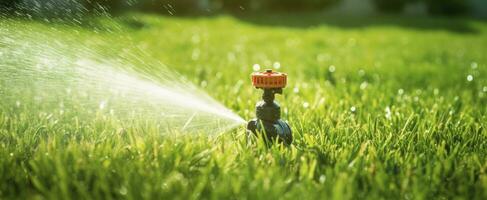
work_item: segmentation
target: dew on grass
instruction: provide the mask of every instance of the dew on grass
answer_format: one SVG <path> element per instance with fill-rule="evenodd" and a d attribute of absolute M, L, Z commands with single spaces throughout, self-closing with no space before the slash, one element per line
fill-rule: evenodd
<path fill-rule="evenodd" d="M 348 168 L 353 168 L 356 161 L 356 159 L 352 160 L 348 165 Z"/>
<path fill-rule="evenodd" d="M 200 82 L 200 86 L 203 88 L 207 87 L 207 83 L 208 84 L 206 80 L 204 80 Z"/>
<path fill-rule="evenodd" d="M 405 94 L 404 93 L 404 88 L 403 90 L 402 88 L 398 90 L 398 94 L 401 95 Z"/>
<path fill-rule="evenodd" d="M 318 103 L 318 105 L 323 105 L 325 102 L 325 98 L 322 97 L 322 99 L 321 97 Z"/>
<path fill-rule="evenodd" d="M 191 57 L 191 59 L 196 61 L 197 60 L 200 58 L 200 50 L 198 48 L 194 48 L 196 49 L 193 49 Z"/>
<path fill-rule="evenodd" d="M 100 102 L 99 105 L 99 109 L 102 110 L 107 106 L 107 101 L 104 100 Z"/>
<path fill-rule="evenodd" d="M 259 71 L 261 68 L 259 64 L 254 64 L 253 67 L 253 71 Z"/>
<path fill-rule="evenodd" d="M 354 106 L 353 105 L 350 109 L 350 110 L 353 114 L 356 110 L 356 107 Z"/>
<path fill-rule="evenodd" d="M 358 75 L 362 77 L 363 76 L 365 75 L 365 71 L 362 69 L 361 68 L 358 72 Z"/>
<path fill-rule="evenodd" d="M 330 65 L 328 69 L 330 73 L 331 71 L 331 73 L 335 72 L 336 68 L 334 65 Z"/>
<path fill-rule="evenodd" d="M 478 67 L 478 63 L 476 62 L 472 62 L 471 65 L 472 70 L 473 69 L 477 69 Z"/>
<path fill-rule="evenodd" d="M 128 190 L 127 189 L 125 186 L 123 186 L 119 189 L 119 193 L 122 195 L 127 195 Z"/>
<path fill-rule="evenodd" d="M 192 43 L 196 44 L 200 43 L 200 36 L 198 34 L 194 34 L 191 38 Z"/>
<path fill-rule="evenodd" d="M 389 106 L 388 105 L 385 109 L 385 116 L 387 119 L 391 119 L 391 116 L 392 114 Z"/>
<path fill-rule="evenodd" d="M 215 77 L 217 78 L 215 79 L 220 79 L 224 76 L 223 75 L 221 72 L 217 72 Z"/>
<path fill-rule="evenodd" d="M 308 102 L 304 102 L 303 105 L 304 108 L 308 108 L 309 107 L 309 103 Z"/>
<path fill-rule="evenodd" d="M 439 89 L 437 88 L 435 88 L 433 92 L 436 97 L 439 93 Z"/>
<path fill-rule="evenodd" d="M 324 184 L 326 180 L 326 176 L 322 174 L 321 176 L 320 174 L 319 181 L 322 185 L 323 184 Z"/>
<path fill-rule="evenodd" d="M 365 80 L 364 83 L 363 81 L 360 85 L 360 89 L 362 90 L 365 90 L 367 88 L 368 84 Z"/>
<path fill-rule="evenodd" d="M 472 74 L 471 76 L 470 73 L 467 77 L 467 81 L 469 82 L 473 81 L 474 78 Z"/>
<path fill-rule="evenodd" d="M 316 56 L 316 60 L 319 62 L 323 62 L 327 61 L 331 59 L 331 56 L 328 54 L 319 54 Z"/>
<path fill-rule="evenodd" d="M 299 93 L 300 89 L 299 91 L 299 87 L 295 86 L 293 89 L 294 94 L 295 93 Z"/>

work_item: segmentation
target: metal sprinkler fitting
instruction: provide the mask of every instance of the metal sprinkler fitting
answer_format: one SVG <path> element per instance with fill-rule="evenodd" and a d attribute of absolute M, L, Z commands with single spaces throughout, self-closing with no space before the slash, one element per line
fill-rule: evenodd
<path fill-rule="evenodd" d="M 280 106 L 274 101 L 275 97 L 275 94 L 282 94 L 282 89 L 287 85 L 287 74 L 278 72 L 273 72 L 272 69 L 266 69 L 265 72 L 256 72 L 252 73 L 252 84 L 258 89 L 263 89 L 264 91 L 262 97 L 263 101 L 258 102 L 256 105 L 256 113 L 257 119 L 253 119 L 248 122 L 247 129 L 255 135 L 257 136 L 261 133 L 266 142 L 276 140 L 289 146 L 292 142 L 292 133 L 288 124 L 280 119 Z"/>

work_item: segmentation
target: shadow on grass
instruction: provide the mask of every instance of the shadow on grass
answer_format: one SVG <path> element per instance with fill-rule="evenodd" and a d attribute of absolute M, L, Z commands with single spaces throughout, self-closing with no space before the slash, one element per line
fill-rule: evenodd
<path fill-rule="evenodd" d="M 449 18 L 427 17 L 396 16 L 392 15 L 380 15 L 363 17 L 357 16 L 336 16 L 319 13 L 303 13 L 301 14 L 269 14 L 247 15 L 236 15 L 235 17 L 240 20 L 249 23 L 262 26 L 294 28 L 302 29 L 323 26 L 336 27 L 346 29 L 351 29 L 364 28 L 378 26 L 385 26 L 402 27 L 411 29 L 428 31 L 432 30 L 445 31 L 463 34 L 474 34 L 480 32 L 470 24 L 470 20 L 463 18 Z"/>

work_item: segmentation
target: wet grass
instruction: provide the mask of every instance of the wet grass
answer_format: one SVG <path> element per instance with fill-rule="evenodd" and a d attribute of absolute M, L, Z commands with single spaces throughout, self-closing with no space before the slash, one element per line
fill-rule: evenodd
<path fill-rule="evenodd" d="M 289 74 L 289 85 L 278 99 L 282 107 L 282 115 L 291 125 L 295 138 L 293 146 L 287 148 L 277 145 L 267 148 L 260 143 L 247 143 L 243 127 L 218 136 L 162 134 L 155 122 L 148 122 L 141 117 L 125 124 L 100 113 L 90 118 L 77 117 L 84 109 L 74 106 L 59 115 L 59 110 L 42 108 L 31 110 L 27 105 L 35 103 L 26 96 L 7 96 L 10 86 L 0 79 L 0 117 L 0 198 L 25 198 L 42 197 L 56 199 L 78 198 L 177 199 L 207 198 L 212 199 L 358 199 L 419 199 L 442 198 L 487 199 L 487 134 L 486 130 L 487 70 L 487 24 L 467 19 L 463 22 L 475 31 L 467 33 L 438 29 L 419 29 L 393 24 L 414 24 L 414 20 L 424 26 L 425 22 L 421 19 L 387 18 L 387 23 L 376 23 L 372 26 L 345 27 L 324 23 L 303 27 L 277 26 L 224 16 L 208 18 L 171 18 L 137 14 L 121 17 L 113 23 L 93 28 L 4 19 L 0 22 L 26 32 L 55 33 L 61 37 L 75 34 L 79 43 L 110 41 L 96 45 L 101 54 L 112 55 L 127 47 L 140 49 L 186 77 L 247 120 L 253 116 L 254 105 L 261 93 L 252 88 L 248 77 L 257 62 L 261 67 L 275 66 Z M 300 20 L 313 22 L 320 21 L 315 16 L 303 16 Z M 432 23 L 448 24 L 448 19 L 427 19 Z M 161 71 L 151 68 L 154 75 Z"/>

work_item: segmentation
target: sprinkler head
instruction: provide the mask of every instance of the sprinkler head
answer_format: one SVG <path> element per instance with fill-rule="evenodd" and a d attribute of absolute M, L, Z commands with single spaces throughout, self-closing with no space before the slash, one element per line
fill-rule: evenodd
<path fill-rule="evenodd" d="M 263 100 L 256 104 L 256 114 L 257 118 L 249 121 L 247 126 L 247 130 L 257 136 L 261 135 L 267 143 L 276 140 L 287 145 L 292 144 L 292 133 L 288 124 L 280 119 L 280 106 L 274 101 L 275 97 L 275 94 L 282 94 L 282 89 L 287 85 L 287 76 L 285 73 L 273 72 L 272 69 L 268 69 L 263 72 L 256 72 L 252 73 L 252 83 L 257 89 L 261 89 L 264 91 L 262 97 Z"/>

